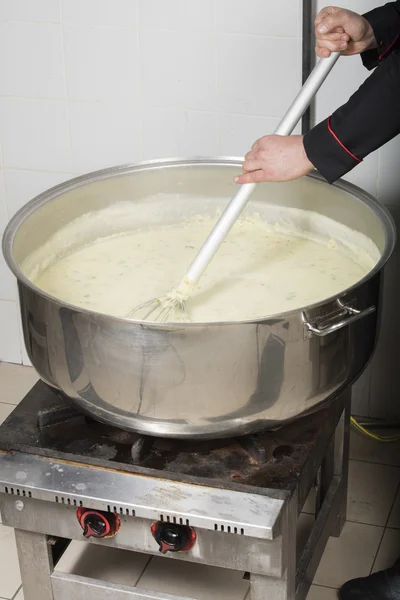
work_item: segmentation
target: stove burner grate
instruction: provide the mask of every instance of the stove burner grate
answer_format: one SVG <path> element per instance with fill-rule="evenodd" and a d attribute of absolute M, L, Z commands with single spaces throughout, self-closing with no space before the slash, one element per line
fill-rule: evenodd
<path fill-rule="evenodd" d="M 95 466 L 110 467 L 127 471 L 154 474 L 186 480 L 212 480 L 218 487 L 233 484 L 240 484 L 264 489 L 291 490 L 302 468 L 318 437 L 318 432 L 326 426 L 326 409 L 278 429 L 231 439 L 207 441 L 166 439 L 150 437 L 128 432 L 95 421 L 77 411 L 67 399 L 39 381 L 0 428 L 0 450 L 27 452 L 56 459 L 69 460 Z"/>

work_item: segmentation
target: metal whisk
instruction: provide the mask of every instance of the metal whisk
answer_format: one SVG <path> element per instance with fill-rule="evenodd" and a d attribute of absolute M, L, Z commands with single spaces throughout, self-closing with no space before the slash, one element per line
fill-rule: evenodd
<path fill-rule="evenodd" d="M 153 299 L 145 302 L 138 305 L 129 313 L 129 317 L 142 320 L 148 320 L 151 315 L 154 315 L 154 321 L 163 322 L 167 322 L 172 315 L 177 312 L 178 320 L 183 322 L 190 321 L 189 314 L 186 305 L 186 298 L 177 290 L 173 290 L 169 293 L 162 297 Z"/>
<path fill-rule="evenodd" d="M 186 321 L 190 320 L 186 304 L 192 293 L 195 286 L 244 209 L 258 184 L 253 183 L 240 186 L 236 194 L 231 200 L 193 261 L 179 286 L 164 296 L 150 300 L 135 307 L 128 316 L 133 319 L 148 320 L 161 322 L 174 321 Z M 278 135 L 290 135 L 305 112 L 340 56 L 339 52 L 331 54 L 330 58 L 323 58 L 319 60 L 291 106 L 281 121 L 274 133 Z"/>

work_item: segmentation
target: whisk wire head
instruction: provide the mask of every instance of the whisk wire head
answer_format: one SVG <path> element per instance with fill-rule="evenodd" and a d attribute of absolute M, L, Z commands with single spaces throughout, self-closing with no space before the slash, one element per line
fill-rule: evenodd
<path fill-rule="evenodd" d="M 130 312 L 128 316 L 133 319 L 148 320 L 156 322 L 168 322 L 173 315 L 173 321 L 190 321 L 184 297 L 175 291 L 162 297 L 153 299 L 138 305 Z"/>

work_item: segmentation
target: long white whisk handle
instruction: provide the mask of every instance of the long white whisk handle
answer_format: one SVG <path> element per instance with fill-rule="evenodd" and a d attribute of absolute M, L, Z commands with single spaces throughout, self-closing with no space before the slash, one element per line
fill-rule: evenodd
<path fill-rule="evenodd" d="M 255 183 L 241 185 L 231 200 L 196 256 L 177 290 L 185 295 L 189 294 L 207 267 L 244 209 L 257 186 Z M 277 127 L 274 133 L 278 135 L 290 135 L 311 103 L 313 99 L 339 58 L 340 52 L 335 52 L 328 58 L 321 58 L 316 65 L 297 96 Z"/>

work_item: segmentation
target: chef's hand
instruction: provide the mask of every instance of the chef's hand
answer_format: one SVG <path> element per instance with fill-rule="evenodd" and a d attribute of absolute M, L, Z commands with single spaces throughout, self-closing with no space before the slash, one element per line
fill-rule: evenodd
<path fill-rule="evenodd" d="M 316 45 L 316 52 L 319 57 L 329 57 L 332 51 L 341 51 L 343 55 L 349 56 L 361 53 L 369 49 L 375 48 L 377 44 L 372 27 L 366 19 L 360 15 L 350 10 L 330 6 L 321 10 L 315 21 Z"/>
<path fill-rule="evenodd" d="M 312 163 L 308 160 L 303 143 L 303 137 L 298 135 L 289 136 L 267 135 L 256 141 L 251 150 L 246 156 L 243 166 L 243 174 L 234 180 L 239 184 L 261 182 L 282 182 L 296 179 L 309 173 L 313 168 Z"/>

